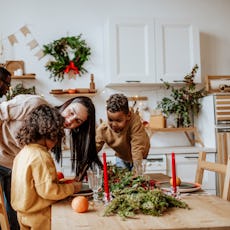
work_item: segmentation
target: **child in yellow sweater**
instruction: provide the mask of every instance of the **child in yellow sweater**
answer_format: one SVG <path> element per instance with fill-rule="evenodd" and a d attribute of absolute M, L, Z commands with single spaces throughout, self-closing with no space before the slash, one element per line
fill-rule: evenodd
<path fill-rule="evenodd" d="M 17 215 L 20 227 L 21 230 L 25 230 L 29 229 L 40 230 L 51 230 L 51 205 L 58 200 L 63 199 L 81 190 L 81 183 L 79 182 L 68 184 L 59 183 L 54 162 L 49 150 L 54 147 L 58 139 L 63 137 L 64 133 L 63 126 L 64 119 L 60 114 L 56 108 L 52 108 L 47 105 L 40 105 L 29 114 L 26 118 L 23 125 L 20 130 L 17 137 L 20 144 L 25 146 L 14 159 L 12 173 L 11 196 L 11 206 L 17 211 Z"/>
<path fill-rule="evenodd" d="M 133 110 L 129 110 L 128 99 L 125 95 L 121 94 L 114 94 L 106 101 L 107 105 L 107 115 L 108 121 L 101 123 L 98 127 L 96 131 L 96 144 L 98 153 L 101 150 L 105 143 L 111 148 L 115 151 L 116 159 L 116 164 L 118 167 L 127 168 L 131 169 L 134 163 L 143 159 L 147 157 L 149 151 L 150 145 L 150 141 L 149 137 L 146 132 L 138 112 L 134 112 Z"/>

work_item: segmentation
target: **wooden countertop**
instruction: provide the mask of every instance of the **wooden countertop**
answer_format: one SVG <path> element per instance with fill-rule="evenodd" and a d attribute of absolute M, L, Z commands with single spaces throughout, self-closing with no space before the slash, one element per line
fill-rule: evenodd
<path fill-rule="evenodd" d="M 52 217 L 51 230 L 60 230 L 81 229 L 94 230 L 98 229 L 103 230 L 142 230 L 153 229 L 157 230 L 162 229 L 188 229 L 192 230 L 199 229 L 213 230 L 224 229 L 230 229 L 230 220 L 229 216 L 230 210 L 230 202 L 221 199 L 215 196 L 207 195 L 197 195 L 192 195 L 183 197 L 183 200 L 188 203 L 191 209 L 190 210 L 177 208 L 173 208 L 166 212 L 160 217 L 156 217 L 145 215 L 137 215 L 136 218 L 128 219 L 124 221 L 118 216 L 104 217 L 103 214 L 104 207 L 102 206 L 92 209 L 92 208 L 86 213 L 75 213 L 71 208 L 71 199 L 69 199 L 55 203 L 52 207 Z"/>

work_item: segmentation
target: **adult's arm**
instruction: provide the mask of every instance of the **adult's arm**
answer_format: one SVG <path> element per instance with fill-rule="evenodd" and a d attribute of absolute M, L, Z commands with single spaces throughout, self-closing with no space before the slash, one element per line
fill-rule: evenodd
<path fill-rule="evenodd" d="M 42 97 L 38 95 L 31 95 L 27 94 L 25 95 L 23 94 L 15 96 L 12 100 L 2 102 L 0 105 L 0 119 L 1 121 L 18 120 L 24 120 L 25 116 L 26 115 L 32 111 L 33 109 L 42 104 L 48 104 L 48 102 Z"/>

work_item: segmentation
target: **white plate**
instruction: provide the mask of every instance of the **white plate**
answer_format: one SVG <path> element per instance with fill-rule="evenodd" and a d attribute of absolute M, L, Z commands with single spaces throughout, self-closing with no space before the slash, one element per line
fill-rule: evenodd
<path fill-rule="evenodd" d="M 184 182 L 183 181 L 179 187 L 178 191 L 182 193 L 192 192 L 197 191 L 201 189 L 201 185 L 197 183 Z M 161 189 L 166 191 L 170 191 L 171 190 L 171 186 L 169 182 L 170 181 L 165 181 L 163 182 L 157 182 L 156 185 L 157 186 Z"/>

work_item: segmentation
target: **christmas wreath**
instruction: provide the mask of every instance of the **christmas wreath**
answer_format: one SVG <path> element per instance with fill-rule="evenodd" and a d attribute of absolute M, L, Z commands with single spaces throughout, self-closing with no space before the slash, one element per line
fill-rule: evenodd
<path fill-rule="evenodd" d="M 55 80 L 53 81 L 62 81 L 64 78 L 64 74 L 68 74 L 69 76 L 76 75 L 82 76 L 81 75 L 87 72 L 87 71 L 83 66 L 85 62 L 89 60 L 89 56 L 91 55 L 91 49 L 87 45 L 85 41 L 81 38 L 81 34 L 76 37 L 75 36 L 67 37 L 63 37 L 48 44 L 43 46 L 43 51 L 45 55 L 49 55 L 53 56 L 53 60 L 49 61 L 45 66 L 47 70 L 51 72 L 51 76 L 49 76 Z"/>

